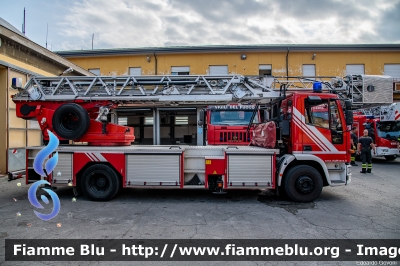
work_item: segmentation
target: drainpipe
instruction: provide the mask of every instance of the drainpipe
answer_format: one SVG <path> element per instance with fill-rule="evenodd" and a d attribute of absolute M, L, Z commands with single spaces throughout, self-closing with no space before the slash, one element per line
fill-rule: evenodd
<path fill-rule="evenodd" d="M 288 73 L 288 59 L 289 51 L 289 47 L 287 47 L 286 62 L 286 76 L 288 77 L 289 76 Z"/>
<path fill-rule="evenodd" d="M 157 59 L 155 51 L 153 53 L 155 60 L 155 75 L 157 75 Z"/>
<path fill-rule="evenodd" d="M 9 117 L 9 96 L 8 98 L 9 92 L 9 87 L 10 69 L 11 68 L 7 67 L 6 86 L 6 91 L 7 95 L 6 100 L 6 156 L 5 175 L 8 171 L 9 154 L 9 135 L 10 131 L 9 130 L 10 126 Z"/>

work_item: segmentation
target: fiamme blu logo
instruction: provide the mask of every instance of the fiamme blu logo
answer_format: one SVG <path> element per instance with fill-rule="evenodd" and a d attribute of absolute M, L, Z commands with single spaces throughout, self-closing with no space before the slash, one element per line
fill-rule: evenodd
<path fill-rule="evenodd" d="M 55 151 L 59 144 L 58 138 L 51 132 L 47 130 L 49 137 L 49 141 L 48 145 L 39 152 L 35 157 L 33 165 L 35 172 L 41 176 L 49 176 L 56 166 L 58 161 L 58 152 L 55 152 L 51 158 L 47 159 L 50 155 Z M 39 218 L 46 221 L 56 217 L 60 210 L 60 202 L 58 197 L 56 193 L 49 189 L 41 188 L 49 194 L 53 203 L 53 209 L 51 213 L 45 214 L 35 211 L 34 212 L 37 216 Z M 41 180 L 36 182 L 29 188 L 28 193 L 28 198 L 31 204 L 35 207 L 41 209 L 45 209 L 42 205 L 38 200 L 36 196 L 37 191 L 41 185 L 51 185 L 47 180 Z M 49 199 L 45 195 L 41 195 L 41 199 L 45 204 L 49 204 Z"/>

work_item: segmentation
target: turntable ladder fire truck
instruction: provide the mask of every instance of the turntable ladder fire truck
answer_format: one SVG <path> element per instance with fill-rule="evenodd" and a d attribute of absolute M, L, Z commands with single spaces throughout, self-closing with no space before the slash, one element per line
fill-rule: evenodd
<path fill-rule="evenodd" d="M 337 80 L 328 92 L 321 92 L 321 83 L 315 83 L 316 92 L 285 91 L 285 84 L 277 91 L 248 78 L 238 75 L 220 76 L 175 76 L 73 77 L 33 77 L 23 89 L 19 80 L 15 79 L 12 85 L 20 91 L 13 97 L 18 117 L 25 119 L 37 119 L 45 140 L 49 137 L 47 132 L 51 130 L 61 141 L 70 140 L 87 143 L 87 145 L 60 145 L 57 149 L 59 162 L 49 176 L 39 176 L 32 168 L 35 155 L 45 147 L 27 147 L 26 182 L 30 183 L 44 178 L 54 186 L 73 186 L 81 189 L 89 199 L 103 201 L 112 199 L 121 188 L 140 187 L 196 189 L 203 188 L 219 193 L 231 189 L 282 189 L 292 200 L 302 202 L 314 201 L 320 194 L 323 186 L 339 186 L 348 184 L 351 180 L 350 153 L 350 134 L 346 126 L 352 124 L 352 105 L 383 105 L 392 102 L 392 86 L 386 86 L 387 77 L 362 76 L 360 84 L 353 85 L 352 81 Z M 272 146 L 192 146 L 182 145 L 164 146 L 158 145 L 152 146 L 130 145 L 134 140 L 133 128 L 111 123 L 106 115 L 117 106 L 193 106 L 222 105 L 227 103 L 258 104 L 268 107 L 269 122 L 258 125 L 259 129 L 252 138 L 269 139 Z M 322 117 L 317 116 L 314 111 L 321 107 L 327 107 L 327 113 Z M 199 129 L 203 123 L 202 116 L 198 114 Z"/>

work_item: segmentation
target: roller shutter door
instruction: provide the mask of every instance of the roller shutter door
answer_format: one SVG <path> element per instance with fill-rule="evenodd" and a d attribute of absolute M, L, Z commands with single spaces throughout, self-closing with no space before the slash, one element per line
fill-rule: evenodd
<path fill-rule="evenodd" d="M 391 76 L 391 77 L 396 79 L 400 79 L 400 64 L 385 64 L 384 67 L 384 75 Z"/>
<path fill-rule="evenodd" d="M 364 65 L 360 65 L 352 64 L 350 65 L 346 65 L 346 74 L 349 75 L 360 75 L 365 74 L 364 67 Z"/>
<path fill-rule="evenodd" d="M 226 65 L 222 66 L 209 66 L 209 75 L 228 75 L 228 66 Z"/>

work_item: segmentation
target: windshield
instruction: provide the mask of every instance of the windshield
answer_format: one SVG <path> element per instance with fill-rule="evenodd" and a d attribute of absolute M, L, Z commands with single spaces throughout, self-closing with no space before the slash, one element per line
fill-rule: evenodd
<path fill-rule="evenodd" d="M 254 110 L 226 110 L 222 111 L 218 110 L 213 110 L 211 113 L 211 120 L 210 124 L 215 125 L 248 125 L 250 121 L 253 111 Z M 258 112 L 257 114 L 253 119 L 253 123 L 259 123 L 258 118 Z"/>
<path fill-rule="evenodd" d="M 378 132 L 378 136 L 383 138 L 390 139 L 398 139 L 400 136 L 400 121 L 388 121 L 384 122 L 378 122 L 377 124 Z"/>

